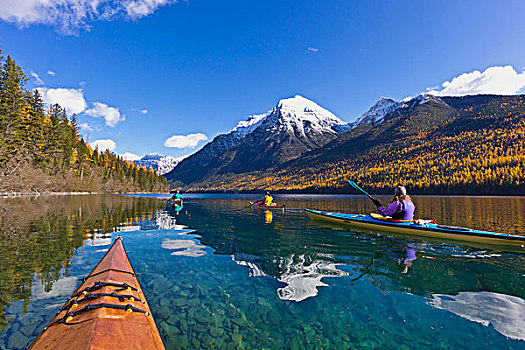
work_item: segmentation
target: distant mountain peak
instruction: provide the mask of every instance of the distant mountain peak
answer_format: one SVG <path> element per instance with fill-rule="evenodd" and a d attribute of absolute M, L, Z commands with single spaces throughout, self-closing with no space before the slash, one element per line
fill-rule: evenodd
<path fill-rule="evenodd" d="M 402 102 L 396 101 L 390 98 L 382 97 L 377 100 L 375 104 L 373 105 L 354 122 L 350 125 L 354 128 L 358 126 L 370 123 L 375 126 L 378 125 L 384 121 L 385 116 L 391 113 L 397 109 L 402 106 Z"/>
<path fill-rule="evenodd" d="M 174 169 L 182 159 L 186 158 L 188 156 L 177 157 L 169 156 L 163 156 L 157 153 L 151 153 L 147 154 L 140 159 L 134 161 L 137 165 L 148 168 L 152 168 L 157 171 L 158 174 L 162 175 L 167 173 Z"/>
<path fill-rule="evenodd" d="M 282 131 L 287 130 L 292 131 L 301 129 L 303 133 L 308 131 L 329 132 L 336 134 L 341 133 L 350 129 L 349 125 L 324 108 L 320 106 L 315 102 L 299 95 L 297 95 L 291 98 L 281 99 L 266 120 L 274 127 L 269 129 L 273 131 Z"/>

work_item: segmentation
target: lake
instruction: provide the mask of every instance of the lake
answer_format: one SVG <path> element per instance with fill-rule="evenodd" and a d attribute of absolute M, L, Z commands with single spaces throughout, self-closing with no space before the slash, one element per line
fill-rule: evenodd
<path fill-rule="evenodd" d="M 167 349 L 221 348 L 226 349 L 345 349 L 349 348 L 414 349 L 525 349 L 525 252 L 502 251 L 498 248 L 360 232 L 310 221 L 301 208 L 365 214 L 375 209 L 370 201 L 360 196 L 302 195 L 274 195 L 275 200 L 286 205 L 285 211 L 260 211 L 245 208 L 252 195 L 208 195 L 188 194 L 182 208 L 166 206 L 167 195 L 120 196 L 112 195 L 55 196 L 29 198 L 0 198 L 0 349 L 26 349 L 109 248 L 116 236 L 121 235 Z M 437 223 L 525 235 L 525 197 L 415 197 L 416 217 L 436 219 Z"/>

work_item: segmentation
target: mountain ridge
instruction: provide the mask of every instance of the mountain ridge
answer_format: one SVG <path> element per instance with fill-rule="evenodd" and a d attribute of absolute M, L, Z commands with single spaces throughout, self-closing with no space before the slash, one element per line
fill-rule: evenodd
<path fill-rule="evenodd" d="M 298 157 L 262 170 L 234 173 L 213 174 L 204 180 L 184 186 L 187 190 L 203 191 L 253 191 L 268 189 L 280 191 L 339 192 L 346 188 L 346 179 L 351 178 L 378 192 L 390 192 L 392 187 L 401 181 L 419 193 L 462 193 L 525 194 L 525 96 L 480 95 L 457 97 L 439 97 L 431 95 L 420 95 L 384 116 L 382 122 L 374 126 L 373 122 L 362 124 L 328 142 L 322 147 L 304 153 Z"/>
<path fill-rule="evenodd" d="M 280 100 L 272 110 L 265 114 L 251 116 L 245 121 L 241 121 L 227 134 L 221 134 L 217 136 L 200 150 L 180 163 L 176 168 L 166 175 L 167 181 L 188 183 L 204 179 L 206 176 L 229 173 L 241 173 L 246 171 L 264 169 L 274 165 L 283 163 L 313 149 L 318 148 L 337 137 L 340 133 L 350 129 L 349 124 L 344 122 L 327 110 L 316 103 L 296 94 L 294 97 Z"/>

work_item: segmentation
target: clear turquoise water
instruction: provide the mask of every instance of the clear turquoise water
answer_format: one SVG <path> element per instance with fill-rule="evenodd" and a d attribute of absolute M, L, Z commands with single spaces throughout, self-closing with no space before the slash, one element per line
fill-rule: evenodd
<path fill-rule="evenodd" d="M 492 247 L 479 247 L 355 232 L 348 229 L 313 225 L 299 207 L 362 213 L 372 209 L 361 197 L 283 196 L 278 199 L 292 209 L 269 213 L 245 208 L 248 196 L 206 196 L 188 197 L 179 213 L 166 206 L 164 199 L 124 197 L 125 205 L 117 203 L 106 210 L 114 217 L 120 215 L 121 224 L 112 226 L 121 235 L 167 348 L 276 349 L 348 349 L 525 349 L 525 254 L 497 251 Z M 0 334 L 0 348 L 24 348 L 31 342 L 79 284 L 78 278 L 88 274 L 117 235 L 109 228 L 90 235 L 84 246 L 73 251 L 66 267 L 44 283 L 34 278 L 30 287 L 30 293 L 6 304 L 8 325 Z M 496 231 L 523 233 L 524 198 L 449 198 L 429 197 L 416 200 L 419 216 L 432 217 L 445 224 L 458 224 Z M 489 208 L 492 214 L 479 221 L 473 214 L 478 207 Z M 94 230 L 101 226 L 101 220 L 71 224 Z M 53 214 L 60 219 L 71 220 L 70 213 Z"/>

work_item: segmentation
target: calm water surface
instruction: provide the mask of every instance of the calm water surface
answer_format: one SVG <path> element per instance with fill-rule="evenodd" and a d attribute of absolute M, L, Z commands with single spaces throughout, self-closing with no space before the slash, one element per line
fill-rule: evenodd
<path fill-rule="evenodd" d="M 280 349 L 357 348 L 412 349 L 525 349 L 525 253 L 502 251 L 498 247 L 461 245 L 457 243 L 412 239 L 375 233 L 354 232 L 350 229 L 311 223 L 300 207 L 365 214 L 373 209 L 368 200 L 352 196 L 275 196 L 277 201 L 286 204 L 288 210 L 271 212 L 246 209 L 248 195 L 188 195 L 183 208 L 166 207 L 166 195 L 134 196 L 93 196 L 0 198 L 0 349 L 24 349 L 32 342 L 107 250 L 117 235 L 121 235 L 167 348 Z M 415 199 L 418 217 L 432 218 L 441 223 L 525 235 L 525 198 L 479 197 L 421 197 Z"/>

